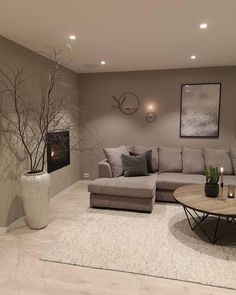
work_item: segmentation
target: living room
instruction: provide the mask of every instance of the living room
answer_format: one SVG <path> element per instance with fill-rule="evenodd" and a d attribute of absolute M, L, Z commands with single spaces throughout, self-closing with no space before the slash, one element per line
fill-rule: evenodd
<path fill-rule="evenodd" d="M 100 0 L 62 1 L 53 0 L 34 3 L 28 0 L 1 1 L 0 17 L 0 147 L 0 234 L 1 294 L 229 294 L 236 293 L 236 189 L 236 124 L 235 120 L 236 66 L 236 42 L 234 36 L 236 2 L 232 0 L 220 1 L 167 0 L 129 1 Z"/>

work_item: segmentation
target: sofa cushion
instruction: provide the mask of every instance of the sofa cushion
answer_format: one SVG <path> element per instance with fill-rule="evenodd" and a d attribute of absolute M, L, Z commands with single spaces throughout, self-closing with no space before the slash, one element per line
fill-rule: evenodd
<path fill-rule="evenodd" d="M 147 172 L 149 173 L 153 173 L 156 171 L 153 171 L 152 164 L 152 150 L 150 150 L 144 153 L 139 154 L 131 151 L 129 151 L 129 154 L 132 156 L 136 156 L 140 155 L 145 154 L 147 167 Z"/>
<path fill-rule="evenodd" d="M 133 145 L 131 151 L 136 153 L 139 154 L 146 152 L 150 150 L 152 150 L 152 172 L 154 172 L 158 171 L 158 164 L 159 166 L 158 161 L 159 163 L 158 158 L 158 151 L 157 147 L 153 146 L 143 146 Z"/>
<path fill-rule="evenodd" d="M 233 171 L 232 164 L 230 156 L 229 151 L 228 149 L 218 149 L 204 148 L 204 155 L 206 168 L 207 167 L 211 166 L 216 167 L 223 167 L 224 169 L 224 174 L 233 174 Z"/>
<path fill-rule="evenodd" d="M 88 187 L 88 191 L 91 193 L 106 195 L 119 196 L 133 197 L 140 198 L 151 198 L 155 195 L 156 187 L 156 173 L 148 176 L 142 176 L 127 178 L 123 176 L 115 178 L 100 178 L 93 181 L 89 183 Z"/>
<path fill-rule="evenodd" d="M 236 175 L 236 148 L 231 148 L 230 151 L 231 160 L 233 165 L 234 174 Z"/>
<path fill-rule="evenodd" d="M 182 153 L 183 169 L 183 173 L 188 174 L 204 174 L 205 165 L 203 153 L 203 149 L 195 149 L 184 147 L 182 147 Z"/>
<path fill-rule="evenodd" d="M 182 172 L 182 163 L 181 148 L 169 147 L 160 146 L 159 149 L 159 171 L 162 172 Z"/>
<path fill-rule="evenodd" d="M 125 177 L 144 176 L 147 176 L 147 167 L 146 154 L 145 153 L 135 156 L 122 154 L 122 159 L 124 174 Z"/>
<path fill-rule="evenodd" d="M 112 172 L 114 177 L 117 177 L 123 175 L 123 171 L 122 156 L 120 155 L 124 154 L 129 155 L 129 153 L 127 147 L 123 145 L 123 146 L 112 148 L 105 148 L 103 149 L 105 156 L 111 167 Z"/>
<path fill-rule="evenodd" d="M 164 190 L 173 191 L 180 187 L 180 186 L 190 184 L 204 184 L 205 182 L 205 176 L 203 175 L 193 174 L 173 173 L 162 173 L 157 175 L 157 190 Z"/>
<path fill-rule="evenodd" d="M 236 176 L 234 175 L 225 175 L 224 178 L 224 185 L 230 185 L 231 184 L 236 186 Z"/>

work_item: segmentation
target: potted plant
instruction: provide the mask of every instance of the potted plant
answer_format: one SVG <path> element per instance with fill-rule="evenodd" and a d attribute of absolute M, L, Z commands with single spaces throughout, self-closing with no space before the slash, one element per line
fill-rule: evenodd
<path fill-rule="evenodd" d="M 17 149 L 23 150 L 27 159 L 28 169 L 22 174 L 20 179 L 21 187 L 21 196 L 25 213 L 25 218 L 28 225 L 31 229 L 40 229 L 46 227 L 49 222 L 50 178 L 45 168 L 47 160 L 47 146 L 48 134 L 52 132 L 55 133 L 61 130 L 70 130 L 70 150 L 93 150 L 98 147 L 97 142 L 93 143 L 89 142 L 92 147 L 83 146 L 83 140 L 87 142 L 85 138 L 81 140 L 81 135 L 78 134 L 78 125 L 83 126 L 83 117 L 72 100 L 71 93 L 68 93 L 69 85 L 65 84 L 64 73 L 65 68 L 63 65 L 62 56 L 63 50 L 51 48 L 51 51 L 47 54 L 48 60 L 48 66 L 43 73 L 37 76 L 33 75 L 26 80 L 25 67 L 14 69 L 4 63 L 0 63 L 0 135 L 9 138 L 15 137 Z M 26 92 L 28 84 L 26 83 L 31 83 L 35 86 L 33 95 L 29 96 Z M 92 132 L 88 130 L 83 137 L 91 136 Z"/>
<path fill-rule="evenodd" d="M 217 197 L 219 194 L 219 186 L 218 181 L 219 183 L 219 177 L 220 175 L 218 167 L 214 167 L 210 166 L 211 167 L 206 167 L 205 172 L 206 179 L 205 190 L 205 195 L 208 197 Z"/>

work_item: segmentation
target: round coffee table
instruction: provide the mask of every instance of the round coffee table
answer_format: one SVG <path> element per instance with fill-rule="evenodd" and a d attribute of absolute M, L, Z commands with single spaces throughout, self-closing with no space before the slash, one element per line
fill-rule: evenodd
<path fill-rule="evenodd" d="M 209 240 L 213 244 L 217 242 L 228 230 L 227 229 L 222 233 L 218 236 L 218 232 L 220 221 L 223 218 L 227 220 L 228 224 L 235 223 L 236 225 L 236 198 L 231 199 L 227 197 L 227 186 L 223 188 L 222 192 L 220 191 L 219 197 L 215 198 L 210 198 L 205 196 L 204 189 L 204 185 L 186 185 L 177 189 L 174 193 L 174 197 L 178 203 L 182 205 L 187 218 L 189 224 L 192 230 L 194 230 L 199 227 L 203 233 Z M 213 236 L 208 233 L 202 226 L 202 224 L 210 215 L 216 216 L 216 222 L 214 230 Z"/>

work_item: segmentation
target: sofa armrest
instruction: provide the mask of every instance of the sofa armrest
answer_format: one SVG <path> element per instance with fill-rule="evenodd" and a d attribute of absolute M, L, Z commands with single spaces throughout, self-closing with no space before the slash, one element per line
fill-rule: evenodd
<path fill-rule="evenodd" d="M 106 159 L 104 160 L 100 162 L 99 162 L 98 166 L 99 178 L 113 178 L 113 176 L 110 165 Z"/>

